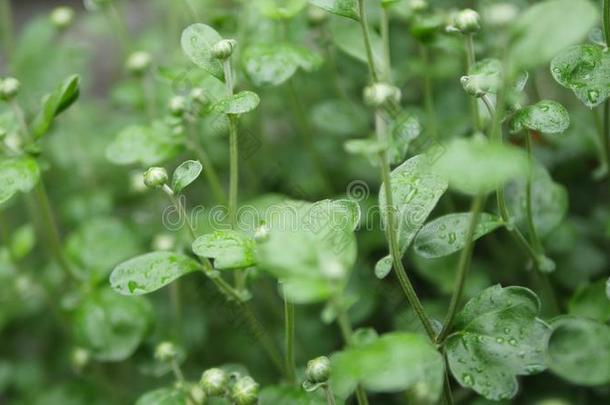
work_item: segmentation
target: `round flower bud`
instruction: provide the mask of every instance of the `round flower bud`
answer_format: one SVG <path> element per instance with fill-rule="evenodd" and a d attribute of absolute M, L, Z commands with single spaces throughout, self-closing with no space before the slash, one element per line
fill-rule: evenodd
<path fill-rule="evenodd" d="M 177 356 L 177 350 L 175 346 L 172 342 L 165 341 L 158 344 L 155 349 L 154 358 L 160 361 L 165 362 L 170 361 Z"/>
<path fill-rule="evenodd" d="M 428 2 L 425 0 L 411 0 L 409 5 L 412 11 L 417 12 L 421 12 L 427 9 L 428 7 Z"/>
<path fill-rule="evenodd" d="M 194 87 L 191 91 L 189 95 L 191 99 L 195 102 L 199 104 L 205 104 L 208 100 L 205 94 L 205 90 L 204 89 L 199 87 Z"/>
<path fill-rule="evenodd" d="M 232 388 L 231 392 L 231 396 L 236 405 L 255 405 L 258 401 L 259 389 L 259 385 L 254 379 L 249 376 L 246 376 L 239 378 Z"/>
<path fill-rule="evenodd" d="M 377 83 L 367 87 L 364 91 L 364 97 L 365 103 L 373 107 L 377 108 L 382 107 L 386 105 L 399 102 L 401 97 L 401 91 L 397 87 L 384 83 Z"/>
<path fill-rule="evenodd" d="M 460 81 L 465 92 L 471 96 L 478 98 L 486 94 L 486 91 L 479 86 L 478 83 L 469 76 L 461 76 Z"/>
<path fill-rule="evenodd" d="M 147 187 L 151 188 L 160 187 L 167 183 L 168 179 L 168 174 L 165 168 L 159 167 L 150 167 L 144 174 L 144 183 Z"/>
<path fill-rule="evenodd" d="M 206 403 L 207 399 L 206 395 L 202 388 L 198 385 L 197 384 L 193 384 L 190 388 L 189 393 L 189 398 L 187 398 L 187 405 L 202 405 Z"/>
<path fill-rule="evenodd" d="M 200 380 L 200 384 L 204 391 L 208 396 L 221 396 L 225 394 L 228 384 L 229 380 L 229 376 L 224 370 L 217 368 L 212 368 L 205 371 L 202 375 Z"/>
<path fill-rule="evenodd" d="M 60 30 L 66 29 L 73 22 L 75 14 L 74 10 L 71 7 L 64 6 L 58 7 L 53 10 L 50 15 L 50 19 L 53 25 Z"/>
<path fill-rule="evenodd" d="M 217 59 L 222 60 L 228 59 L 233 53 L 234 49 L 237 45 L 237 41 L 230 39 L 224 39 L 215 44 L 212 48 L 212 56 Z"/>
<path fill-rule="evenodd" d="M 468 34 L 477 33 L 480 29 L 480 18 L 479 14 L 475 11 L 471 9 L 465 9 L 460 11 L 455 15 L 454 20 L 454 25 L 456 29 L 463 33 Z"/>
<path fill-rule="evenodd" d="M 171 114 L 175 116 L 182 116 L 186 112 L 188 107 L 186 98 L 182 96 L 175 96 L 170 99 L 168 104 L 168 108 Z"/>
<path fill-rule="evenodd" d="M 144 73 L 150 66 L 152 61 L 152 57 L 149 52 L 143 51 L 137 51 L 129 55 L 126 63 L 126 67 L 128 71 L 132 74 L 136 75 L 140 75 Z"/>
<path fill-rule="evenodd" d="M 7 101 L 11 100 L 18 94 L 20 87 L 20 81 L 12 77 L 8 77 L 0 81 L 0 99 Z"/>
<path fill-rule="evenodd" d="M 315 383 L 324 383 L 329 379 L 331 367 L 330 366 L 330 360 L 325 356 L 321 356 L 308 362 L 306 370 L 306 377 L 310 382 Z"/>
<path fill-rule="evenodd" d="M 255 240 L 259 242 L 262 242 L 268 239 L 269 235 L 269 227 L 265 224 L 263 224 L 256 228 L 254 236 Z"/>
<path fill-rule="evenodd" d="M 321 9 L 321 8 L 314 6 L 310 6 L 308 9 L 307 16 L 309 24 L 313 26 L 317 26 L 321 24 L 328 19 L 328 13 Z"/>
<path fill-rule="evenodd" d="M 78 370 L 82 370 L 89 362 L 90 358 L 90 352 L 84 348 L 78 347 L 72 351 L 70 359 L 72 365 L 74 369 Z"/>

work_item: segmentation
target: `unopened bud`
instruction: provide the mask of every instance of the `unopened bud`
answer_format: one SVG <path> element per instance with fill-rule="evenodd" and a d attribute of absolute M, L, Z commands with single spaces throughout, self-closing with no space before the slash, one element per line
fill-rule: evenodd
<path fill-rule="evenodd" d="M 129 56 L 127 60 L 126 66 L 128 71 L 132 74 L 136 75 L 140 75 L 144 73 L 150 66 L 152 61 L 152 57 L 149 52 L 143 51 L 136 51 Z"/>
<path fill-rule="evenodd" d="M 71 7 L 63 6 L 62 7 L 58 7 L 53 10 L 50 15 L 50 19 L 53 25 L 60 30 L 63 30 L 70 26 L 74 19 L 75 13 Z"/>
<path fill-rule="evenodd" d="M 454 17 L 454 27 L 462 33 L 467 34 L 472 34 L 478 32 L 480 29 L 480 15 L 475 11 L 471 9 L 463 9 L 457 13 Z"/>
<path fill-rule="evenodd" d="M 168 174 L 165 168 L 159 167 L 150 167 L 144 174 L 144 183 L 147 187 L 152 188 L 160 187 L 167 183 L 168 179 Z"/>
<path fill-rule="evenodd" d="M 327 381 L 330 376 L 330 372 L 331 368 L 330 361 L 326 356 L 321 356 L 312 360 L 307 363 L 306 374 L 306 378 L 312 383 L 323 383 Z"/>
<path fill-rule="evenodd" d="M 229 378 L 228 374 L 224 370 L 217 368 L 212 368 L 205 371 L 202 376 L 200 380 L 200 385 L 208 396 L 220 396 L 224 395 L 227 389 Z"/>
<path fill-rule="evenodd" d="M 384 83 L 376 83 L 366 88 L 364 92 L 364 99 L 366 104 L 371 106 L 377 108 L 392 104 L 399 103 L 401 96 L 401 91 L 397 87 Z"/>
<path fill-rule="evenodd" d="M 168 104 L 168 108 L 171 114 L 175 116 L 182 116 L 187 110 L 188 105 L 186 98 L 182 96 L 175 96 L 170 99 Z"/>
<path fill-rule="evenodd" d="M 0 81 L 0 99 L 7 101 L 11 100 L 18 94 L 20 87 L 20 83 L 18 79 L 12 77 L 8 77 Z"/>
<path fill-rule="evenodd" d="M 165 341 L 158 344 L 155 350 L 154 357 L 158 360 L 163 362 L 167 362 L 173 360 L 177 355 L 177 350 L 175 346 L 172 342 Z"/>
<path fill-rule="evenodd" d="M 212 56 L 217 59 L 222 60 L 228 59 L 233 53 L 234 49 L 237 45 L 237 41 L 230 39 L 224 39 L 215 44 L 212 48 Z"/>
<path fill-rule="evenodd" d="M 245 376 L 238 379 L 234 385 L 231 391 L 231 396 L 234 401 L 236 405 L 253 405 L 258 402 L 259 388 L 259 384 L 252 378 L 248 376 Z"/>

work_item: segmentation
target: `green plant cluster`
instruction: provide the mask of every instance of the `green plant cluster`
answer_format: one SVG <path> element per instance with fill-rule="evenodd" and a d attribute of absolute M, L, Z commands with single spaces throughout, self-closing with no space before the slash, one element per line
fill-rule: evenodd
<path fill-rule="evenodd" d="M 609 404 L 610 398 L 610 0 L 460 0 L 85 0 L 79 10 L 63 6 L 15 24 L 16 1 L 0 1 L 0 404 L 264 405 L 366 404 Z"/>

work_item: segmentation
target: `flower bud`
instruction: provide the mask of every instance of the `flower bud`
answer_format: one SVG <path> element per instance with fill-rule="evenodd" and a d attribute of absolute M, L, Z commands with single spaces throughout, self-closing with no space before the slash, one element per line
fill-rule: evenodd
<path fill-rule="evenodd" d="M 150 66 L 152 61 L 152 57 L 149 52 L 143 51 L 137 51 L 130 54 L 128 58 L 126 63 L 126 67 L 128 71 L 132 74 L 137 75 L 142 75 Z"/>
<path fill-rule="evenodd" d="M 255 240 L 259 242 L 262 242 L 267 240 L 269 236 L 269 227 L 265 224 L 261 224 L 260 226 L 256 228 L 254 236 Z"/>
<path fill-rule="evenodd" d="M 239 378 L 232 388 L 231 392 L 231 396 L 236 405 L 255 405 L 258 401 L 259 389 L 259 385 L 254 379 L 249 376 L 246 376 Z"/>
<path fill-rule="evenodd" d="M 207 403 L 207 398 L 205 393 L 199 385 L 193 384 L 189 390 L 189 394 L 187 400 L 187 405 L 202 405 Z"/>
<path fill-rule="evenodd" d="M 160 187 L 167 183 L 168 179 L 168 174 L 165 168 L 159 167 L 150 167 L 144 174 L 144 183 L 147 187 L 151 188 Z"/>
<path fill-rule="evenodd" d="M 167 362 L 173 360 L 177 355 L 177 350 L 174 344 L 168 341 L 164 341 L 157 345 L 155 349 L 154 358 L 162 362 Z"/>
<path fill-rule="evenodd" d="M 12 77 L 8 77 L 3 80 L 0 80 L 0 99 L 7 101 L 11 100 L 18 94 L 20 87 L 20 81 Z"/>
<path fill-rule="evenodd" d="M 186 98 L 182 96 L 175 96 L 170 99 L 168 104 L 168 108 L 171 114 L 178 117 L 183 116 L 186 111 L 188 107 Z"/>
<path fill-rule="evenodd" d="M 237 41 L 230 39 L 224 39 L 215 44 L 212 48 L 212 56 L 217 59 L 222 60 L 228 59 L 233 53 L 234 49 L 237 45 Z"/>
<path fill-rule="evenodd" d="M 191 91 L 189 95 L 193 102 L 200 104 L 205 104 L 208 100 L 205 94 L 205 90 L 204 89 L 199 87 L 194 87 Z"/>
<path fill-rule="evenodd" d="M 90 359 L 90 352 L 85 349 L 80 347 L 76 347 L 72 352 L 70 357 L 70 361 L 74 369 L 78 371 L 82 370 L 89 363 Z"/>
<path fill-rule="evenodd" d="M 401 91 L 397 87 L 384 83 L 377 83 L 367 87 L 364 91 L 364 97 L 365 103 L 373 107 L 378 108 L 391 104 L 399 102 L 401 97 Z"/>
<path fill-rule="evenodd" d="M 409 6 L 413 12 L 421 12 L 427 9 L 428 7 L 428 2 L 425 0 L 411 0 Z"/>
<path fill-rule="evenodd" d="M 310 25 L 315 26 L 320 25 L 328 19 L 328 13 L 318 7 L 314 6 L 310 6 L 307 11 L 307 18 Z"/>
<path fill-rule="evenodd" d="M 62 7 L 58 7 L 53 10 L 50 15 L 50 19 L 53 25 L 59 30 L 63 30 L 70 26 L 74 19 L 75 13 L 71 7 L 63 6 Z"/>
<path fill-rule="evenodd" d="M 472 77 L 468 76 L 462 76 L 460 79 L 462 86 L 466 93 L 473 97 L 479 98 L 486 94 L 486 91 L 479 86 L 477 81 L 472 79 Z"/>
<path fill-rule="evenodd" d="M 480 29 L 480 18 L 479 14 L 475 11 L 471 9 L 465 9 L 458 12 L 454 17 L 454 27 L 462 33 L 467 34 L 472 34 L 478 32 Z"/>
<path fill-rule="evenodd" d="M 208 396 L 221 396 L 225 394 L 228 384 L 229 380 L 229 376 L 224 370 L 217 368 L 212 368 L 205 371 L 202 375 L 200 380 L 200 384 L 204 391 Z"/>
<path fill-rule="evenodd" d="M 306 377 L 310 382 L 315 383 L 324 383 L 329 379 L 331 367 L 330 364 L 330 360 L 325 356 L 321 356 L 308 362 L 306 370 Z"/>

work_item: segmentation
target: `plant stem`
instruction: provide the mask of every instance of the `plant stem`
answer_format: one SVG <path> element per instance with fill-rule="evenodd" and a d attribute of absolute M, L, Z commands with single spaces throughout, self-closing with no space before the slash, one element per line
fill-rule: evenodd
<path fill-rule="evenodd" d="M 528 226 L 528 230 L 530 235 L 530 241 L 537 253 L 544 256 L 544 250 L 537 231 L 534 221 L 532 203 L 532 193 L 534 170 L 534 161 L 532 141 L 532 135 L 530 131 L 527 131 L 525 138 L 526 138 L 526 147 L 531 171 L 526 182 L 526 213 Z"/>
<path fill-rule="evenodd" d="M 177 358 L 172 358 L 171 363 L 172 370 L 177 381 L 178 382 L 183 382 L 184 380 L 184 376 L 180 367 L 176 359 Z"/>
<path fill-rule="evenodd" d="M 475 242 L 474 237 L 479 220 L 486 198 L 483 196 L 476 196 L 473 200 L 471 208 L 471 217 L 467 232 L 466 245 L 461 251 L 455 285 L 449 306 L 448 312 L 442 329 L 436 340 L 438 342 L 442 342 L 450 332 L 463 292 L 467 275 L 469 271 Z"/>
<path fill-rule="evenodd" d="M 121 11 L 114 2 L 110 2 L 108 10 L 111 22 L 114 26 L 118 40 L 125 58 L 127 57 L 130 51 L 131 47 L 131 39 L 127 23 Z"/>
<path fill-rule="evenodd" d="M 336 404 L 334 395 L 332 389 L 329 384 L 324 384 L 323 387 L 325 394 L 327 402 L 327 405 L 334 405 Z"/>
<path fill-rule="evenodd" d="M 382 5 L 380 13 L 380 28 L 382 41 L 383 45 L 384 63 L 384 80 L 389 83 L 393 82 L 392 81 L 391 62 L 391 53 L 389 31 L 389 19 L 388 12 L 385 6 Z"/>
<path fill-rule="evenodd" d="M 605 101 L 604 105 L 603 114 L 603 129 L 600 135 L 601 150 L 602 160 L 602 170 L 606 176 L 610 167 L 610 99 Z"/>
<path fill-rule="evenodd" d="M 229 197 L 228 210 L 230 222 L 233 229 L 235 228 L 237 221 L 237 207 L 239 176 L 239 157 L 238 140 L 237 117 L 232 114 L 228 114 L 229 124 L 229 141 L 230 163 Z M 223 64 L 225 81 L 228 95 L 230 97 L 234 95 L 233 72 L 230 57 L 223 62 Z"/>
<path fill-rule="evenodd" d="M 603 21 L 604 37 L 607 45 L 610 45 L 610 0 L 604 0 L 603 7 Z"/>
<path fill-rule="evenodd" d="M 219 180 L 217 172 L 208 155 L 205 150 L 200 144 L 196 138 L 192 124 L 189 124 L 188 128 L 189 134 L 187 141 L 187 146 L 197 157 L 201 162 L 203 164 L 205 176 L 208 182 L 215 200 L 217 204 L 223 205 L 227 203 L 227 198 Z"/>
<path fill-rule="evenodd" d="M 434 341 L 436 336 L 430 320 L 425 311 L 415 291 L 403 265 L 399 245 L 396 236 L 396 217 L 394 214 L 395 209 L 393 201 L 390 167 L 387 151 L 384 150 L 379 153 L 379 158 L 382 178 L 386 199 L 386 204 L 385 208 L 386 216 L 385 220 L 386 224 L 386 235 L 389 245 L 390 254 L 393 261 L 393 266 L 402 289 L 409 303 L 412 307 L 424 328 L 429 338 Z M 377 138 L 382 142 L 386 142 L 387 133 L 381 111 L 377 111 L 375 115 L 376 130 Z"/>
<path fill-rule="evenodd" d="M 432 79 L 430 72 L 431 66 L 430 67 L 429 49 L 424 45 L 420 45 L 420 54 L 424 68 L 424 100 L 428 121 L 429 135 L 434 139 L 436 139 L 438 135 L 438 124 L 436 118 Z"/>
<path fill-rule="evenodd" d="M 468 34 L 465 38 L 465 46 L 467 58 L 467 74 L 469 74 L 472 67 L 476 62 L 476 54 L 474 44 L 474 38 L 472 34 Z M 479 111 L 478 102 L 476 98 L 471 97 L 471 111 L 473 118 L 474 125 L 476 130 L 481 131 L 482 129 L 482 125 Z"/>
<path fill-rule="evenodd" d="M 176 196 L 173 190 L 166 184 L 162 185 L 162 189 L 177 210 L 179 215 L 182 220 L 183 218 L 187 227 L 190 235 L 193 241 L 197 239 L 196 232 L 187 212 L 184 206 L 180 200 Z"/>
<path fill-rule="evenodd" d="M 291 383 L 295 383 L 296 378 L 294 350 L 295 330 L 295 311 L 294 304 L 288 301 L 284 292 L 284 310 L 285 332 L 285 366 L 288 377 Z"/>
<path fill-rule="evenodd" d="M 2 38 L 2 44 L 6 58 L 7 66 L 11 58 L 13 47 L 13 19 L 11 6 L 10 1 L 12 0 L 0 0 L 0 27 L 1 31 L 0 34 Z"/>
<path fill-rule="evenodd" d="M 373 52 L 371 43 L 369 30 L 367 21 L 367 17 L 366 8 L 364 4 L 364 0 L 358 0 L 358 6 L 360 21 L 368 63 L 371 82 L 374 83 L 378 81 L 378 78 L 375 65 Z"/>

